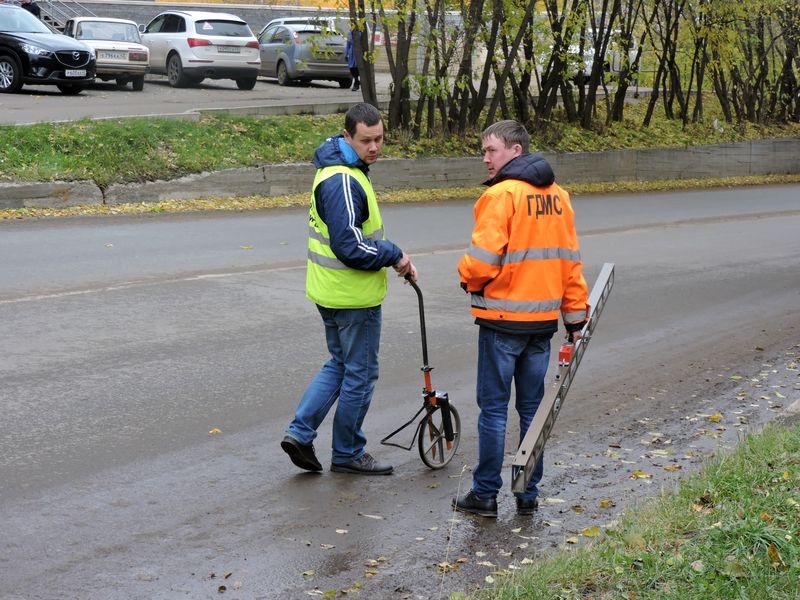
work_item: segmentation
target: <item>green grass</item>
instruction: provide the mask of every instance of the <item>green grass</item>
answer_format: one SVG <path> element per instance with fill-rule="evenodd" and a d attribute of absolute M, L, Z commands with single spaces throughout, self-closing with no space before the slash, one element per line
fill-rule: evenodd
<path fill-rule="evenodd" d="M 325 137 L 340 132 L 343 124 L 343 115 L 262 117 L 224 116 L 203 116 L 198 122 L 155 118 L 93 121 L 17 126 L 0 126 L 0 181 L 94 180 L 101 188 L 116 183 L 170 179 L 193 173 L 273 163 L 310 162 L 315 148 Z M 627 107 L 627 121 L 607 127 L 598 123 L 594 130 L 584 130 L 555 118 L 532 133 L 532 149 L 561 152 L 594 151 L 633 147 L 678 147 L 702 143 L 729 142 L 760 138 L 800 135 L 800 124 L 747 125 L 712 127 L 714 113 L 710 108 L 705 122 L 683 128 L 680 122 L 656 119 L 648 130 L 640 126 L 645 107 L 642 102 Z M 400 132 L 389 132 L 383 154 L 388 157 L 479 156 L 479 135 L 476 131 L 462 138 L 453 136 L 414 140 Z"/>
<path fill-rule="evenodd" d="M 716 459 L 701 472 L 682 483 L 678 490 L 630 510 L 622 522 L 590 546 L 573 551 L 564 550 L 542 562 L 522 569 L 501 586 L 472 596 L 475 600 L 545 599 L 582 600 L 641 599 L 706 600 L 711 599 L 794 599 L 800 596 L 800 426 L 785 428 L 771 426 L 759 434 L 747 436 L 732 453 Z"/>

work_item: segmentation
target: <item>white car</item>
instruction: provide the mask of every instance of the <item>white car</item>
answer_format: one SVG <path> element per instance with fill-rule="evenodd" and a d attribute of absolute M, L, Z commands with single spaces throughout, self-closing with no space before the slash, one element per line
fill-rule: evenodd
<path fill-rule="evenodd" d="M 104 81 L 115 80 L 120 87 L 130 82 L 135 91 L 142 91 L 144 84 L 145 75 L 149 70 L 149 49 L 140 43 L 139 31 L 135 22 L 122 19 L 94 17 L 76 17 L 67 21 L 64 28 L 64 34 L 79 40 L 94 49 L 97 57 L 96 78 Z"/>
<path fill-rule="evenodd" d="M 244 20 L 232 14 L 213 12 L 171 10 L 160 13 L 146 26 L 140 26 L 142 43 L 150 49 L 150 72 L 167 75 L 170 85 L 177 87 L 196 85 L 206 78 L 235 80 L 239 89 L 250 90 L 255 86 L 261 65 L 259 44 L 251 29 Z"/>

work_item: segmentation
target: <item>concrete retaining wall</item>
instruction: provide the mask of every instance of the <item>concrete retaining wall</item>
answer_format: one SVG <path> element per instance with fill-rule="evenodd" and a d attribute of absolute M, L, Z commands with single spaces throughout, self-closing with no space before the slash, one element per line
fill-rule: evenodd
<path fill-rule="evenodd" d="M 559 182 L 566 187 L 576 182 L 641 181 L 800 173 L 800 138 L 781 138 L 731 144 L 723 144 L 674 149 L 638 149 L 591 153 L 543 153 L 553 167 Z M 116 204 L 165 200 L 258 195 L 273 196 L 306 192 L 311 188 L 314 172 L 310 163 L 263 166 L 192 175 L 174 180 L 112 185 L 103 193 L 93 182 L 0 183 L 0 208 L 57 207 L 85 204 Z M 372 168 L 372 177 L 377 190 L 479 186 L 486 179 L 486 171 L 480 158 L 382 159 Z"/>

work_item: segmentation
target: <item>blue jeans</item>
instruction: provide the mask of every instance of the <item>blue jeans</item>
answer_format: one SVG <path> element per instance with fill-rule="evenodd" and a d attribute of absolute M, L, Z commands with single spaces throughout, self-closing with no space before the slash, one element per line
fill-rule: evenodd
<path fill-rule="evenodd" d="M 294 419 L 286 432 L 302 444 L 311 444 L 317 435 L 317 429 L 333 405 L 338 400 L 333 423 L 332 463 L 343 463 L 359 459 L 364 453 L 366 438 L 361 428 L 370 403 L 379 373 L 378 359 L 381 325 L 381 305 L 375 307 L 359 309 L 333 309 L 317 306 L 324 324 L 327 345 L 331 358 L 326 362 L 307 388 L 298 405 Z"/>
<path fill-rule="evenodd" d="M 502 485 L 501 473 L 504 459 L 505 439 L 512 380 L 515 384 L 516 406 L 520 421 L 520 443 L 527 431 L 544 394 L 544 379 L 548 366 L 550 351 L 550 336 L 506 334 L 481 326 L 479 332 L 477 388 L 479 451 L 478 463 L 473 472 L 473 490 L 478 497 L 484 499 L 496 497 Z M 543 461 L 539 459 L 526 492 L 517 496 L 525 500 L 536 498 L 538 494 L 537 486 L 543 475 Z"/>

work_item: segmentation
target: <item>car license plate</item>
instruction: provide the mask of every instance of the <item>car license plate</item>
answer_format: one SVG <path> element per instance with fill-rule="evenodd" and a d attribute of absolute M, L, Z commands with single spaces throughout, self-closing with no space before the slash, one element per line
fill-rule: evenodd
<path fill-rule="evenodd" d="M 127 52 L 102 51 L 98 53 L 98 58 L 102 59 L 119 60 L 125 60 L 129 57 Z"/>
<path fill-rule="evenodd" d="M 221 45 L 217 47 L 217 48 L 220 53 L 240 53 L 242 49 L 238 46 L 229 46 Z"/>
<path fill-rule="evenodd" d="M 65 77 L 86 77 L 86 69 L 68 69 L 64 71 Z"/>

